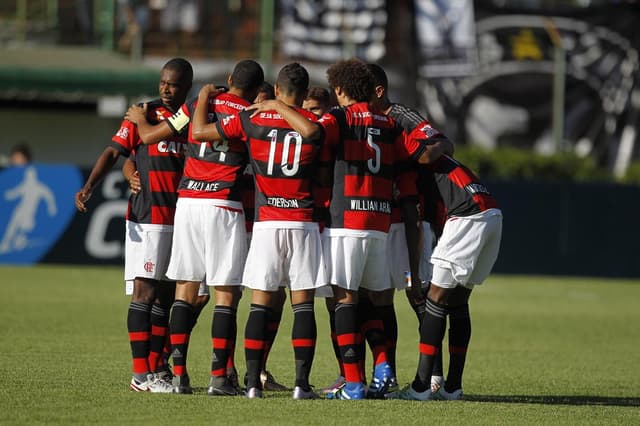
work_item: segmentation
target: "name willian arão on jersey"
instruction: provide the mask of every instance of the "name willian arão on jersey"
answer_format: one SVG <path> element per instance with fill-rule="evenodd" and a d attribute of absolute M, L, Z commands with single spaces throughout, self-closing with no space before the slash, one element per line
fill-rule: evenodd
<path fill-rule="evenodd" d="M 350 210 L 361 211 L 366 211 L 382 213 L 391 214 L 391 203 L 388 201 L 371 200 L 361 199 L 351 199 L 350 202 Z"/>

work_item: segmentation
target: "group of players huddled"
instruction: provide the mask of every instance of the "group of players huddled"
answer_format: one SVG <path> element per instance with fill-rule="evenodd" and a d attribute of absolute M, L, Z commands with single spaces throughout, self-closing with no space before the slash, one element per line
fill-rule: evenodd
<path fill-rule="evenodd" d="M 296 365 L 292 399 L 318 399 L 309 382 L 317 338 L 314 298 L 325 297 L 330 320 L 331 338 L 340 370 L 338 380 L 322 391 L 327 399 L 462 399 L 462 377 L 471 330 L 468 302 L 472 289 L 487 277 L 498 255 L 503 217 L 493 197 L 472 172 L 453 158 L 453 144 L 414 109 L 389 101 L 387 76 L 380 66 L 353 59 L 337 62 L 327 69 L 328 88 L 309 88 L 309 74 L 299 62 L 284 65 L 272 86 L 265 82 L 262 67 L 253 60 L 238 61 L 225 86 L 205 85 L 194 100 L 186 100 L 194 79 L 190 62 L 175 57 L 160 70 L 159 99 L 130 107 L 118 132 L 96 162 L 83 188 L 75 196 L 76 207 L 83 212 L 93 190 L 121 156 L 128 157 L 122 169 L 131 191 L 126 219 L 125 272 L 128 294 L 132 295 L 127 321 L 133 362 L 132 390 L 188 394 L 193 392 L 186 366 L 190 334 L 213 287 L 215 300 L 211 329 L 213 351 L 208 395 L 261 398 L 264 390 L 285 390 L 266 369 L 266 361 L 279 325 L 288 288 L 293 314 L 292 341 Z M 396 344 L 398 332 L 393 296 L 403 289 L 419 320 L 419 361 L 414 382 L 399 390 L 396 377 Z M 244 332 L 246 371 L 241 389 L 234 361 L 237 331 L 236 314 L 243 287 L 251 289 L 251 306 Z M 441 350 L 448 316 L 449 369 L 444 381 Z M 372 352 L 373 374 L 369 381 L 364 366 L 366 344 Z"/>

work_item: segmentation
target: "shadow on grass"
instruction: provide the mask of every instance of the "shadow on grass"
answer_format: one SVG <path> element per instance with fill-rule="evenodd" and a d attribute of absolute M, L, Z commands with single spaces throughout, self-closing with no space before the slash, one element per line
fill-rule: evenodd
<path fill-rule="evenodd" d="M 509 403 L 522 403 L 552 405 L 574 405 L 578 406 L 583 405 L 620 406 L 640 406 L 640 398 L 634 397 L 612 397 L 549 395 L 541 396 L 514 395 L 464 395 L 465 401 L 486 402 Z"/>

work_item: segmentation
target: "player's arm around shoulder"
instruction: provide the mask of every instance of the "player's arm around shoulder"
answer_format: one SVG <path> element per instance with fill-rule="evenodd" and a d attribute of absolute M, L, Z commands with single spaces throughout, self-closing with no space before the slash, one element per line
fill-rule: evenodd
<path fill-rule="evenodd" d="M 266 100 L 252 105 L 246 109 L 253 111 L 251 116 L 252 118 L 261 113 L 272 111 L 276 112 L 290 125 L 292 129 L 299 133 L 302 137 L 311 140 L 320 138 L 322 133 L 320 126 L 316 123 L 310 120 L 305 116 L 283 102 L 279 100 Z"/>
<path fill-rule="evenodd" d="M 214 97 L 223 92 L 223 90 L 218 88 L 212 84 L 208 84 L 203 86 L 198 95 L 197 104 L 194 110 L 191 125 L 191 137 L 195 140 L 201 142 L 217 140 L 221 140 L 222 138 L 215 122 L 213 123 L 208 123 L 208 107 L 210 98 Z"/>
<path fill-rule="evenodd" d="M 148 104 L 144 103 L 143 105 L 131 105 L 125 114 L 125 118 L 136 126 L 139 137 L 143 144 L 154 144 L 159 142 L 174 135 L 174 129 L 170 126 L 168 121 L 164 120 L 156 124 L 151 124 L 148 120 Z"/>

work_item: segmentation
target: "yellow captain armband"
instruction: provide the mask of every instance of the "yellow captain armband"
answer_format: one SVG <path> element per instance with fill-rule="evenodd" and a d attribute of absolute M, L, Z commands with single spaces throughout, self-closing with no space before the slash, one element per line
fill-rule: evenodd
<path fill-rule="evenodd" d="M 175 133 L 180 133 L 187 128 L 190 121 L 190 117 L 184 112 L 182 108 L 179 110 L 170 117 L 167 120 L 170 126 L 171 126 Z"/>

